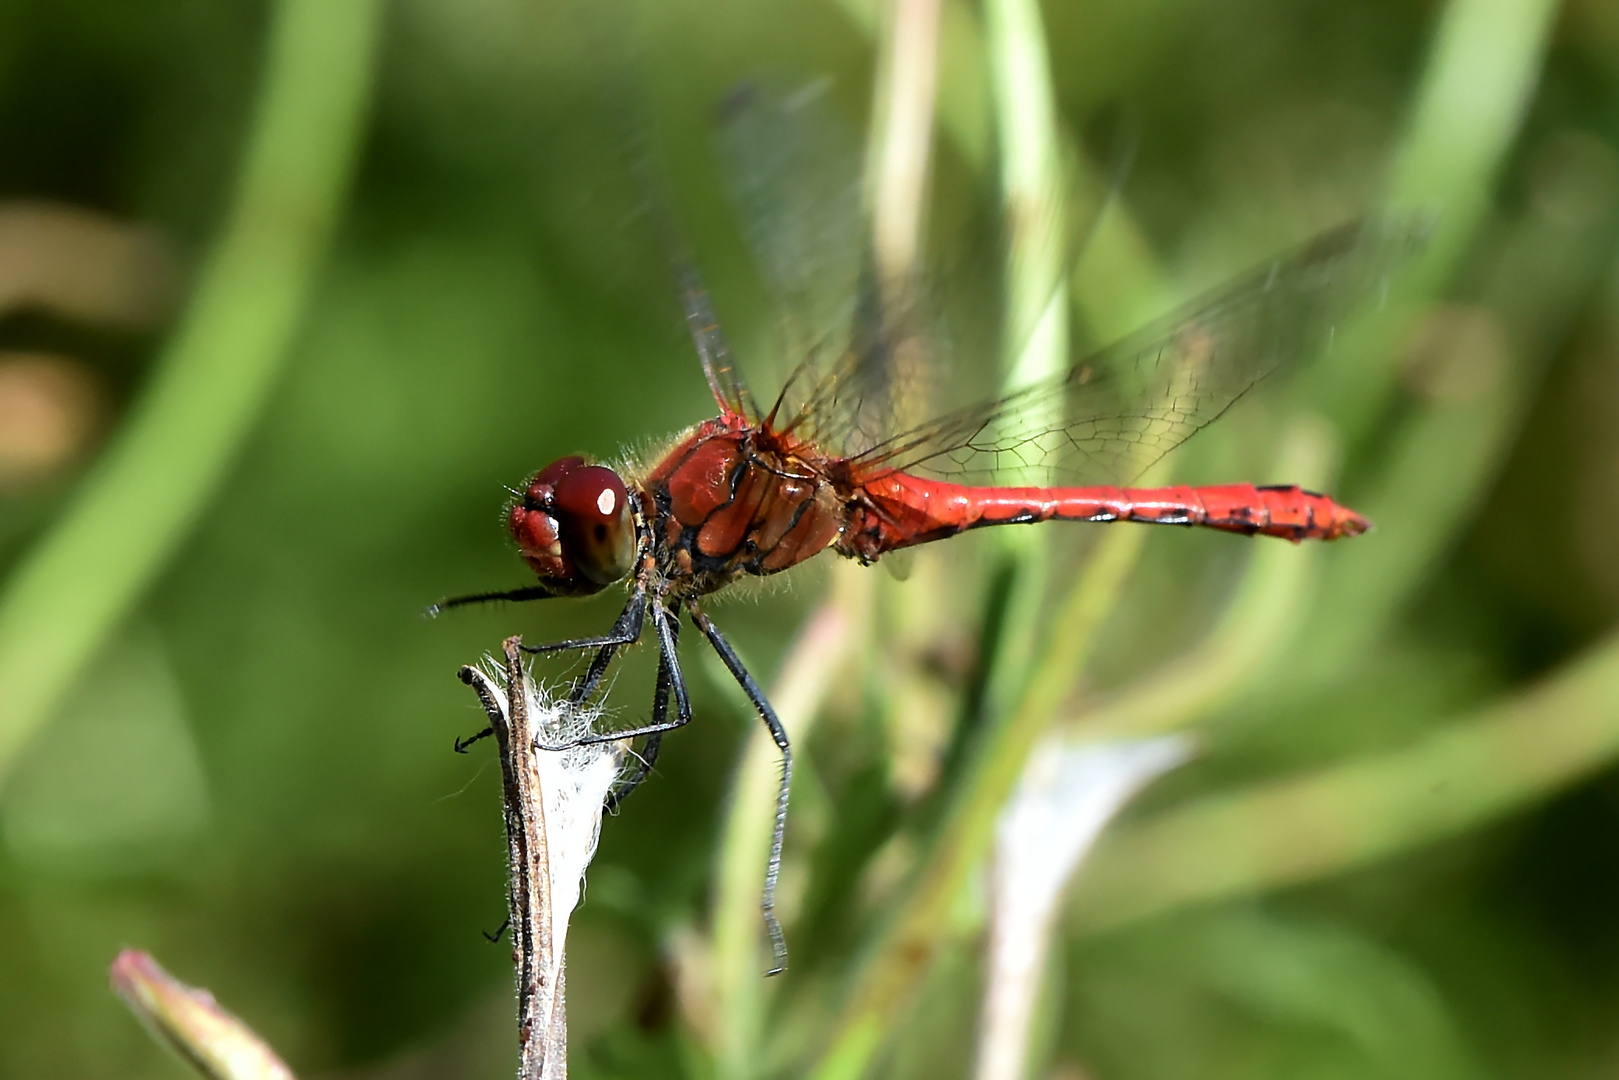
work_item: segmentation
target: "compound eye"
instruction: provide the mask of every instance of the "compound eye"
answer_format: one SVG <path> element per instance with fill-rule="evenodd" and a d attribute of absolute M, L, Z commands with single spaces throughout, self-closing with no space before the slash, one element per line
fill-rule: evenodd
<path fill-rule="evenodd" d="M 561 538 L 568 556 L 580 573 L 597 585 L 607 585 L 624 577 L 632 567 L 635 554 L 635 539 L 626 486 L 613 470 L 602 466 L 577 466 L 556 481 L 554 503 L 561 528 Z"/>

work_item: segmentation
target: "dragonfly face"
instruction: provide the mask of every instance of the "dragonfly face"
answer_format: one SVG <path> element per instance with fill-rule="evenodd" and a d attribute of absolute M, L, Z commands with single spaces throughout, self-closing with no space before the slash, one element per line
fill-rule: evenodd
<path fill-rule="evenodd" d="M 570 456 L 557 460 L 529 479 L 521 499 L 510 507 L 508 524 L 522 554 L 543 585 L 555 595 L 574 596 L 590 595 L 623 578 L 635 563 L 635 533 L 626 486 L 616 472 L 604 466 L 586 464 L 582 457 Z"/>

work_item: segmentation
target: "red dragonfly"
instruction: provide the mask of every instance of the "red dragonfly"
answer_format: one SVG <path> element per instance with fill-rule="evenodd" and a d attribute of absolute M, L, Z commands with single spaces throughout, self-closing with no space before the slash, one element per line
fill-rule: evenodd
<path fill-rule="evenodd" d="M 732 363 L 706 294 L 689 271 L 682 273 L 685 316 L 719 414 L 683 432 L 650 461 L 621 471 L 574 455 L 558 459 L 531 477 L 507 511 L 510 532 L 539 585 L 448 600 L 439 609 L 475 602 L 587 596 L 623 582 L 630 596 L 610 633 L 528 649 L 536 653 L 596 650 L 572 697 L 580 702 L 596 692 L 617 651 L 641 639 L 649 614 L 660 659 L 651 718 L 642 726 L 594 735 L 589 741 L 646 738 L 638 764 L 615 793 L 614 804 L 645 778 L 656 759 L 662 735 L 691 721 L 691 708 L 676 651 L 680 615 L 688 616 L 747 694 L 782 753 L 783 764 L 763 908 L 778 971 L 785 969 L 785 945 L 773 908 L 792 772 L 789 739 L 763 691 L 703 608 L 704 599 L 745 578 L 775 575 L 828 550 L 868 565 L 893 552 L 983 527 L 1055 520 L 1171 524 L 1304 541 L 1353 537 L 1370 527 L 1365 519 L 1328 496 L 1290 485 L 1119 487 L 1222 413 L 1272 370 L 1324 344 L 1356 301 L 1377 290 L 1411 247 L 1414 229 L 1364 222 L 1334 230 L 1070 368 L 1058 377 L 898 432 L 883 432 L 868 394 L 880 361 L 878 347 L 848 349 L 833 363 L 804 363 L 768 410 L 760 411 Z M 993 479 L 1011 470 L 1070 482 L 1048 486 L 999 486 Z"/>
<path fill-rule="evenodd" d="M 778 973 L 786 964 L 785 941 L 773 911 L 793 768 L 788 737 L 766 696 L 702 606 L 705 599 L 740 580 L 777 574 L 828 550 L 870 565 L 886 554 L 982 527 L 1054 520 L 1175 524 L 1304 541 L 1355 536 L 1369 527 L 1365 519 L 1326 496 L 1294 486 L 1129 487 L 1150 465 L 1220 415 L 1267 374 L 1330 343 L 1335 328 L 1362 299 L 1376 294 L 1426 230 L 1421 223 L 1368 222 L 1335 229 L 1078 363 L 1060 376 L 917 425 L 903 422 L 904 389 L 892 386 L 898 332 L 868 289 L 857 288 L 865 238 L 859 234 L 858 154 L 838 137 L 803 92 L 779 100 L 748 90 L 727 102 L 721 140 L 729 138 L 738 207 L 754 228 L 747 239 L 778 299 L 818 332 L 829 323 L 845 329 L 797 343 L 802 360 L 768 410 L 760 410 L 733 364 L 704 287 L 684 256 L 674 258 L 687 324 L 719 414 L 679 434 L 653 459 L 619 470 L 575 455 L 558 459 L 530 478 L 508 508 L 508 528 L 538 585 L 447 600 L 432 610 L 485 601 L 587 596 L 622 583 L 629 599 L 608 634 L 528 648 L 531 653 L 595 650 L 569 697 L 579 703 L 595 695 L 618 651 L 640 640 L 650 618 L 660 657 L 651 715 L 644 725 L 590 736 L 590 743 L 644 737 L 642 752 L 609 801 L 614 807 L 650 773 L 665 733 L 688 723 L 692 714 L 676 647 L 682 614 L 703 634 L 753 703 L 783 757 L 762 909 Z M 641 182 L 671 252 L 680 249 L 657 189 L 644 174 Z"/>

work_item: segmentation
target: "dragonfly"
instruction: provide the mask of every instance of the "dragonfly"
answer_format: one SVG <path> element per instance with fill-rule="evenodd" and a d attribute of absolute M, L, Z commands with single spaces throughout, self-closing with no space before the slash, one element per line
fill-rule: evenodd
<path fill-rule="evenodd" d="M 576 454 L 559 458 L 528 478 L 506 508 L 506 527 L 537 584 L 446 599 L 429 612 L 478 603 L 592 596 L 615 587 L 628 592 L 620 614 L 607 633 L 523 648 L 531 654 L 594 652 L 569 694 L 575 704 L 596 695 L 618 654 L 651 631 L 659 657 L 648 722 L 540 749 L 561 751 L 583 743 L 643 739 L 640 752 L 608 800 L 612 810 L 652 772 L 665 735 L 692 721 L 692 707 L 677 648 L 683 616 L 702 635 L 746 695 L 780 752 L 782 765 L 761 908 L 772 951 L 771 976 L 786 970 L 786 941 L 774 911 L 793 772 L 793 749 L 769 698 L 705 609 L 707 601 L 743 581 L 783 573 L 827 551 L 869 566 L 894 553 L 988 527 L 1058 521 L 1175 525 L 1301 541 L 1329 541 L 1365 533 L 1370 522 L 1328 496 L 1292 484 L 1130 487 L 1154 463 L 1227 411 L 1266 376 L 1330 344 L 1338 326 L 1369 298 L 1382 294 L 1391 275 L 1421 242 L 1421 224 L 1375 218 L 1330 230 L 1041 382 L 917 423 L 905 423 L 904 388 L 895 386 L 892 334 L 868 287 L 849 305 L 849 330 L 803 355 L 768 409 L 760 408 L 736 366 L 708 294 L 689 257 L 673 254 L 685 322 L 717 413 L 670 438 L 662 451 L 615 465 Z M 812 175 L 823 155 L 775 162 L 778 176 L 795 176 L 799 188 L 838 189 Z M 814 214 L 848 217 L 850 207 L 809 207 L 799 225 L 813 240 L 830 234 L 832 222 L 815 223 Z M 808 262 L 800 251 L 771 258 L 767 242 L 754 247 L 785 278 Z M 758 111 L 742 142 L 757 148 L 781 124 Z M 491 733 L 487 730 L 455 744 L 458 751 Z"/>

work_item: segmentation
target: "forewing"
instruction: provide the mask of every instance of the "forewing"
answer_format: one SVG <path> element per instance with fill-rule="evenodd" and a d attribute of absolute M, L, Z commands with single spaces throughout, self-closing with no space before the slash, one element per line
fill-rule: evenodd
<path fill-rule="evenodd" d="M 969 484 L 1016 483 L 1095 485 L 1127 483 L 1222 413 L 1269 373 L 1329 344 L 1335 329 L 1349 314 L 1381 294 L 1391 273 L 1422 245 L 1428 223 L 1408 220 L 1358 222 L 1323 234 L 1294 253 L 1267 264 L 1078 363 L 1061 377 L 1035 384 L 1004 398 L 953 412 L 882 443 L 852 460 L 858 475 L 898 469 Z"/>
<path fill-rule="evenodd" d="M 832 109 L 830 79 L 821 79 L 786 90 L 757 79 L 737 87 L 723 103 L 718 141 L 745 237 L 779 312 L 784 363 L 783 389 L 770 413 L 776 429 L 813 441 L 826 452 L 853 455 L 876 445 L 893 434 L 901 396 L 896 388 L 910 382 L 901 313 L 883 309 L 873 285 L 861 185 L 862 146 L 855 132 Z"/>
<path fill-rule="evenodd" d="M 848 345 L 863 257 L 864 235 L 861 213 L 860 146 L 852 130 L 831 111 L 829 78 L 786 89 L 757 78 L 736 86 L 722 102 L 717 140 L 731 196 L 756 265 L 778 309 L 787 365 L 783 377 L 803 362 L 834 361 Z M 805 371 L 801 379 L 814 382 L 812 372 Z"/>
<path fill-rule="evenodd" d="M 672 257 L 680 290 L 683 310 L 705 377 L 722 413 L 738 416 L 751 423 L 758 423 L 759 415 L 744 380 L 734 365 L 728 343 L 720 328 L 707 291 L 690 259 L 677 246 Z"/>

